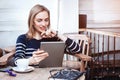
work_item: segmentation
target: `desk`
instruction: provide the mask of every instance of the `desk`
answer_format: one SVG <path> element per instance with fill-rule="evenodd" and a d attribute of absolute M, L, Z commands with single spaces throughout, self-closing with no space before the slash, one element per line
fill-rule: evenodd
<path fill-rule="evenodd" d="M 2 72 L 0 72 L 0 80 L 48 80 L 48 78 L 50 75 L 49 71 L 52 69 L 63 69 L 59 67 L 56 68 L 56 67 L 52 68 L 35 68 L 35 70 L 31 72 L 27 73 L 19 73 L 13 72 L 17 74 L 17 76 L 15 77 L 10 76 L 6 73 Z M 83 80 L 85 79 L 81 79 L 79 80 Z M 83 75 L 83 77 L 84 77 L 84 76 Z"/>

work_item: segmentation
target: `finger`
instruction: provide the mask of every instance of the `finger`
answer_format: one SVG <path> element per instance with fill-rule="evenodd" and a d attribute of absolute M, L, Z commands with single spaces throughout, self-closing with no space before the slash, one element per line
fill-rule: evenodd
<path fill-rule="evenodd" d="M 41 36 L 47 35 L 46 34 L 46 32 L 44 30 L 41 34 Z"/>
<path fill-rule="evenodd" d="M 38 50 L 33 53 L 37 55 L 44 53 L 46 51 L 42 50 L 38 49 Z"/>
<path fill-rule="evenodd" d="M 40 37 L 44 38 L 48 38 L 47 37 L 46 35 L 44 35 Z"/>
<path fill-rule="evenodd" d="M 49 28 L 46 32 L 46 35 L 50 35 L 51 34 L 51 30 Z"/>
<path fill-rule="evenodd" d="M 56 34 L 51 34 L 52 37 L 56 36 Z"/>
<path fill-rule="evenodd" d="M 40 51 L 39 47 L 37 50 L 38 51 Z"/>
<path fill-rule="evenodd" d="M 56 33 L 52 33 L 52 32 L 48 35 L 46 35 L 50 38 L 56 36 Z"/>
<path fill-rule="evenodd" d="M 46 57 L 50 55 L 46 52 L 45 52 L 42 54 L 36 55 L 36 57 Z"/>
<path fill-rule="evenodd" d="M 38 57 L 40 58 L 36 58 L 36 62 L 38 63 L 46 58 L 47 57 Z"/>
<path fill-rule="evenodd" d="M 36 62 L 39 62 L 47 57 L 48 56 L 43 56 L 41 57 L 36 57 L 34 58 Z"/>
<path fill-rule="evenodd" d="M 56 31 L 52 29 L 51 28 L 51 33 L 57 34 L 56 33 L 58 32 Z"/>
<path fill-rule="evenodd" d="M 44 52 L 40 54 L 33 54 L 34 59 L 36 57 L 41 57 L 48 56 L 50 55 L 46 52 Z"/>

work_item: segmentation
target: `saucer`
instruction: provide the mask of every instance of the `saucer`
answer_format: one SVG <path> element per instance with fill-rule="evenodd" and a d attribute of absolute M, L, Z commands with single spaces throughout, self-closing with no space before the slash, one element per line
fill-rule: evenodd
<path fill-rule="evenodd" d="M 35 68 L 31 66 L 27 66 L 29 67 L 25 70 L 23 71 L 21 71 L 16 67 L 11 68 L 16 72 L 20 72 L 24 73 L 33 71 L 34 69 Z"/>

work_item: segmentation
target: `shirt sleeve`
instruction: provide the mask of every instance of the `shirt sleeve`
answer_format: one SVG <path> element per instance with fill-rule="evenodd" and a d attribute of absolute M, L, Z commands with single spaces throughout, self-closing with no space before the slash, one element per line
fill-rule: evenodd
<path fill-rule="evenodd" d="M 81 48 L 78 43 L 73 40 L 69 38 L 67 38 L 67 40 L 65 42 L 66 45 L 65 52 L 72 54 L 82 53 L 81 52 Z"/>
<path fill-rule="evenodd" d="M 26 44 L 26 36 L 24 35 L 20 35 L 17 39 L 16 43 L 16 47 L 15 58 L 14 60 L 16 61 L 16 60 L 21 58 L 25 58 L 25 54 Z"/>

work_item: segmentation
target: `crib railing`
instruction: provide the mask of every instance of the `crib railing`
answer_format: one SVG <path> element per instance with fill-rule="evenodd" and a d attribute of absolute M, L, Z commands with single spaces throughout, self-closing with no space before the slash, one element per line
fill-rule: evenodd
<path fill-rule="evenodd" d="M 89 36 L 92 42 L 91 45 L 91 55 L 93 58 L 93 60 L 90 64 L 89 62 L 90 68 L 90 77 L 91 79 L 89 80 L 116 80 L 120 79 L 120 33 L 107 31 L 106 30 L 94 29 L 81 29 L 79 30 L 80 34 L 85 34 Z"/>

